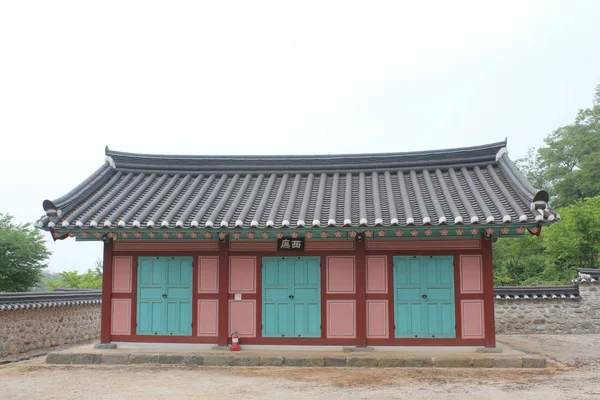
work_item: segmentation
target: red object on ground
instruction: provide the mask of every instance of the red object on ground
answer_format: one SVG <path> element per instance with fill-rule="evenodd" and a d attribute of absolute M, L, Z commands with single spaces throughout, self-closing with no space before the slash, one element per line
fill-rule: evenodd
<path fill-rule="evenodd" d="M 240 351 L 241 349 L 239 345 L 239 339 L 238 335 L 234 333 L 233 335 L 232 333 L 232 345 L 230 349 L 232 351 Z"/>

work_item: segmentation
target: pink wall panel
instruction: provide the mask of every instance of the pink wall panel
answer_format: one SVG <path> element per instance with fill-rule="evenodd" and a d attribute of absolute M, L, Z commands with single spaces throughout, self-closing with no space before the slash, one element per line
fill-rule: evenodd
<path fill-rule="evenodd" d="M 201 293 L 218 293 L 218 258 L 211 258 L 199 257 L 199 280 L 198 291 Z"/>
<path fill-rule="evenodd" d="M 230 310 L 229 315 L 229 334 L 237 331 L 240 337 L 246 337 L 251 338 L 256 337 L 256 300 L 240 300 L 242 301 L 229 300 L 229 306 Z"/>
<path fill-rule="evenodd" d="M 387 260 L 385 256 L 371 256 L 367 258 L 367 272 L 366 283 L 367 293 L 387 293 Z"/>
<path fill-rule="evenodd" d="M 218 300 L 198 300 L 198 323 L 197 336 L 218 336 Z"/>
<path fill-rule="evenodd" d="M 466 339 L 480 339 L 485 338 L 484 319 L 484 300 L 461 300 L 462 324 L 462 336 Z"/>
<path fill-rule="evenodd" d="M 112 317 L 111 324 L 111 334 L 127 335 L 131 334 L 131 299 L 113 299 L 111 304 L 112 308 L 111 313 Z"/>
<path fill-rule="evenodd" d="M 483 293 L 482 276 L 482 257 L 477 255 L 468 256 L 460 256 L 461 276 L 461 293 Z"/>
<path fill-rule="evenodd" d="M 256 293 L 256 259 L 253 257 L 230 257 L 229 284 L 229 293 Z"/>
<path fill-rule="evenodd" d="M 132 287 L 132 257 L 113 257 L 113 270 L 112 291 L 118 293 L 131 293 Z"/>
<path fill-rule="evenodd" d="M 354 257 L 327 257 L 327 293 L 355 293 L 355 288 Z"/>
<path fill-rule="evenodd" d="M 327 302 L 327 338 L 356 338 L 355 301 L 353 300 L 331 300 Z"/>
<path fill-rule="evenodd" d="M 367 338 L 389 338 L 388 322 L 387 300 L 367 300 Z"/>

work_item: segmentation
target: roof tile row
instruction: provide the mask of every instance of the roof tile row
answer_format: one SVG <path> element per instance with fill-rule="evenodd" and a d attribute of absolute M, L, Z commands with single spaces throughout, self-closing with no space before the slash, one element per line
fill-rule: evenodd
<path fill-rule="evenodd" d="M 351 156 L 229 157 L 158 156 L 130 154 L 107 151 L 109 162 L 71 192 L 53 202 L 45 201 L 47 215 L 38 221 L 37 226 L 44 229 L 71 228 L 273 228 L 284 227 L 429 225 L 521 222 L 533 224 L 542 221 L 553 221 L 558 216 L 547 206 L 532 209 L 531 204 L 536 193 L 521 175 L 503 151 L 505 142 L 474 148 L 447 150 L 448 154 L 433 152 Z"/>

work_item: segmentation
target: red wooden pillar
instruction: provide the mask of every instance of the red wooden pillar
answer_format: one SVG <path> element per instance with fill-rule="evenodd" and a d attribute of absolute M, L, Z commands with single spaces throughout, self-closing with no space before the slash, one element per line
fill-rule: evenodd
<path fill-rule="evenodd" d="M 111 307 L 112 287 L 113 243 L 112 239 L 107 238 L 104 242 L 103 263 L 102 303 L 101 310 L 101 332 L 100 343 L 105 344 L 110 343 L 111 319 Z"/>
<path fill-rule="evenodd" d="M 366 332 L 367 328 L 366 313 L 367 313 L 366 294 L 366 241 L 363 234 L 362 240 L 356 240 L 356 265 L 355 272 L 356 294 L 356 347 L 366 347 Z"/>
<path fill-rule="evenodd" d="M 229 244 L 227 236 L 225 239 L 219 242 L 218 281 L 219 281 L 218 304 L 218 311 L 219 315 L 218 320 L 218 346 L 227 346 L 229 338 L 228 325 L 229 312 L 228 301 L 228 295 L 229 251 Z"/>
<path fill-rule="evenodd" d="M 495 348 L 496 346 L 495 313 L 494 312 L 494 294 L 493 271 L 492 248 L 492 239 L 481 238 L 482 244 L 483 277 L 484 299 L 485 336 L 485 347 Z"/>

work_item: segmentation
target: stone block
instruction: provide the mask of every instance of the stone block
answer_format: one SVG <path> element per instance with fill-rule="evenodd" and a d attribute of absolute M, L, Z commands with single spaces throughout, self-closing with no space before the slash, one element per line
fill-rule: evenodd
<path fill-rule="evenodd" d="M 178 365 L 182 365 L 184 361 L 184 355 L 178 354 L 160 354 L 158 357 L 158 364 Z"/>
<path fill-rule="evenodd" d="M 49 364 L 69 364 L 71 363 L 73 354 L 71 353 L 66 353 L 55 352 L 48 354 L 46 358 L 46 363 Z"/>
<path fill-rule="evenodd" d="M 476 358 L 473 360 L 473 364 L 475 368 L 493 368 L 495 365 L 495 359 L 493 358 Z"/>
<path fill-rule="evenodd" d="M 372 352 L 375 350 L 371 347 L 356 347 L 351 346 L 347 347 L 343 347 L 343 351 L 346 352 Z"/>
<path fill-rule="evenodd" d="M 517 358 L 513 357 L 509 358 L 495 358 L 494 361 L 494 366 L 497 368 L 522 368 L 523 362 L 522 363 L 522 358 L 518 357 Z"/>
<path fill-rule="evenodd" d="M 282 366 L 284 361 L 284 358 L 279 356 L 261 356 L 259 362 L 261 366 Z"/>
<path fill-rule="evenodd" d="M 347 366 L 350 367 L 377 367 L 378 363 L 378 362 L 377 358 L 371 357 L 351 357 L 347 359 Z"/>
<path fill-rule="evenodd" d="M 102 356 L 101 354 L 91 353 L 74 353 L 72 357 L 71 363 L 74 364 L 99 364 L 101 361 Z"/>
<path fill-rule="evenodd" d="M 111 354 L 103 354 L 102 357 L 101 363 L 104 364 L 109 364 L 124 365 L 128 364 L 130 354 L 124 353 L 115 353 Z"/>
<path fill-rule="evenodd" d="M 310 366 L 310 360 L 308 356 L 292 356 L 288 357 L 284 357 L 284 364 L 285 366 L 300 367 L 306 367 Z"/>
<path fill-rule="evenodd" d="M 476 353 L 503 353 L 503 349 L 498 347 L 493 347 L 495 348 L 489 347 L 480 347 L 476 349 Z"/>
<path fill-rule="evenodd" d="M 380 358 L 378 361 L 378 365 L 376 366 L 383 368 L 389 368 L 404 367 L 405 363 L 405 360 L 401 358 L 397 358 L 385 357 L 384 358 Z"/>
<path fill-rule="evenodd" d="M 18 353 L 19 353 L 19 351 L 18 347 L 13 344 L 12 343 L 9 347 L 8 354 L 10 355 L 14 355 Z"/>
<path fill-rule="evenodd" d="M 196 366 L 203 365 L 204 361 L 204 357 L 199 355 L 184 355 L 183 364 L 190 366 Z"/>
<path fill-rule="evenodd" d="M 328 357 L 324 357 L 325 366 L 328 367 L 345 367 L 346 365 L 346 357 L 341 357 L 332 356 Z"/>
<path fill-rule="evenodd" d="M 546 368 L 547 364 L 546 359 L 541 357 L 524 357 L 522 360 L 522 364 L 523 368 Z"/>
<path fill-rule="evenodd" d="M 158 363 L 158 358 L 160 357 L 156 354 L 136 354 L 134 353 L 130 355 L 129 359 L 129 363 L 132 364 L 153 364 Z"/>
<path fill-rule="evenodd" d="M 204 365 L 207 366 L 233 366 L 234 356 L 230 355 L 206 355 L 208 356 L 204 356 Z"/>
<path fill-rule="evenodd" d="M 311 356 L 310 359 L 310 366 L 313 367 L 324 367 L 325 365 L 325 359 L 324 357 L 316 356 Z"/>
<path fill-rule="evenodd" d="M 404 364 L 405 367 L 416 368 L 428 367 L 432 367 L 433 366 L 433 362 L 432 358 L 406 358 Z"/>
<path fill-rule="evenodd" d="M 469 368 L 473 366 L 473 360 L 469 358 L 445 357 L 435 357 L 434 360 L 434 366 L 442 368 Z"/>
<path fill-rule="evenodd" d="M 236 366 L 252 367 L 261 365 L 260 364 L 260 358 L 259 356 L 251 355 L 242 355 L 238 356 L 234 357 L 233 365 Z"/>
<path fill-rule="evenodd" d="M 95 344 L 94 345 L 94 349 L 116 349 L 117 347 L 118 346 L 114 343 L 97 343 Z"/>

